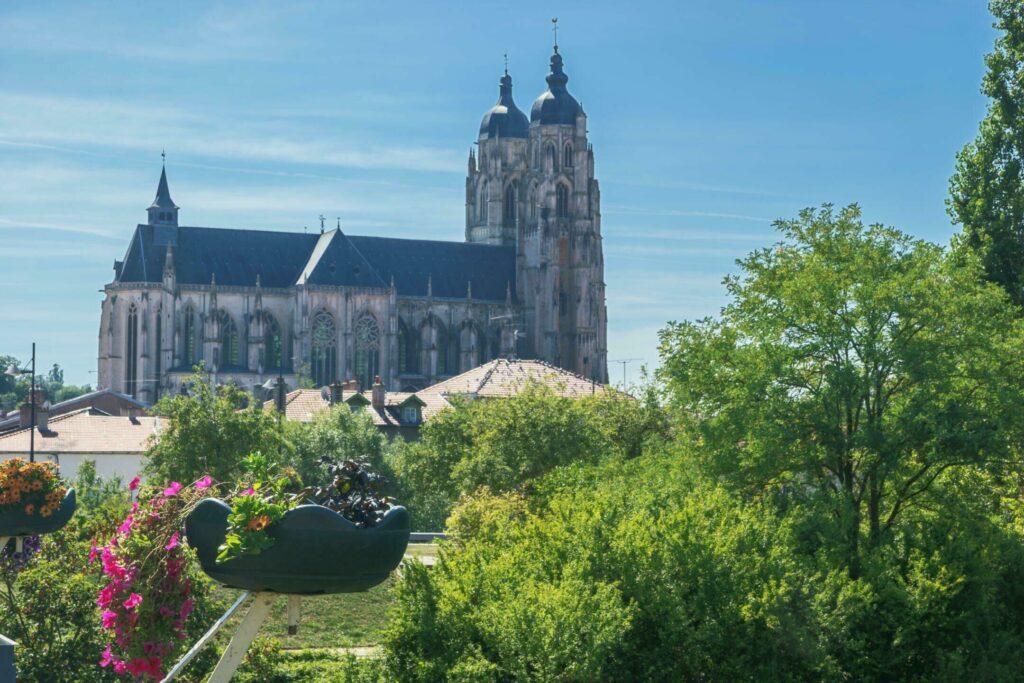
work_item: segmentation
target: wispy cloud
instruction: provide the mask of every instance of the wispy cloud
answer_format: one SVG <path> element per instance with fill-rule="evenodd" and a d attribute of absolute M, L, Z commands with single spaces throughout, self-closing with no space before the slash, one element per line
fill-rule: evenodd
<path fill-rule="evenodd" d="M 604 214 L 663 216 L 696 217 L 749 221 L 763 223 L 771 223 L 774 219 L 761 216 L 723 212 L 689 210 L 620 205 L 611 204 L 602 208 Z"/>

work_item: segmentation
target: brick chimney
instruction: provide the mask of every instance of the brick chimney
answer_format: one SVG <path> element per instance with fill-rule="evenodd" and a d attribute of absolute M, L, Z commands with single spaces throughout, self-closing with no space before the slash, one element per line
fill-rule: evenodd
<path fill-rule="evenodd" d="M 379 411 L 383 411 L 385 404 L 386 392 L 379 375 L 374 377 L 374 382 L 372 388 L 372 398 L 371 403 L 374 409 Z"/>
<path fill-rule="evenodd" d="M 341 403 L 343 399 L 344 385 L 337 380 L 329 385 L 330 392 L 329 397 L 330 395 L 329 401 L 331 405 L 336 405 Z"/>
<path fill-rule="evenodd" d="M 287 400 L 287 384 L 283 377 L 284 376 L 279 376 L 275 384 L 274 392 L 275 398 L 275 405 L 276 409 L 279 413 L 284 414 L 286 410 Z"/>
<path fill-rule="evenodd" d="M 36 426 L 41 433 L 47 432 L 48 430 L 49 406 L 44 404 L 44 406 L 40 406 L 36 408 L 35 421 Z"/>

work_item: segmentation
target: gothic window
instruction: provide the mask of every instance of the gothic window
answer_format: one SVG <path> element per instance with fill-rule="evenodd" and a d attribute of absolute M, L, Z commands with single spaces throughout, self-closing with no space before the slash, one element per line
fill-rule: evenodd
<path fill-rule="evenodd" d="M 474 326 L 469 329 L 470 334 L 469 337 L 471 345 L 471 363 L 474 368 L 486 362 L 486 350 L 487 342 L 479 328 Z"/>
<path fill-rule="evenodd" d="M 528 192 L 527 201 L 528 207 L 527 207 L 529 219 L 536 219 L 537 213 L 536 186 L 531 185 Z"/>
<path fill-rule="evenodd" d="M 569 191 L 567 186 L 561 183 L 556 186 L 556 216 L 559 218 L 567 218 L 569 214 Z"/>
<path fill-rule="evenodd" d="M 570 169 L 573 165 L 573 150 L 571 144 L 566 144 L 564 148 L 563 161 L 563 166 Z"/>
<path fill-rule="evenodd" d="M 331 314 L 326 311 L 320 311 L 314 315 L 312 327 L 312 343 L 311 368 L 312 378 L 316 386 L 325 386 L 337 379 L 337 336 L 335 323 Z"/>
<path fill-rule="evenodd" d="M 438 376 L 448 374 L 450 366 L 448 362 L 449 350 L 450 345 L 448 332 L 444 327 L 439 324 L 435 323 L 436 335 L 436 350 L 437 354 L 436 373 Z"/>
<path fill-rule="evenodd" d="M 490 351 L 490 359 L 496 359 L 500 357 L 501 349 L 501 330 L 495 327 L 491 332 L 489 341 Z"/>
<path fill-rule="evenodd" d="M 125 360 L 125 393 L 133 397 L 137 397 L 138 389 L 138 309 L 133 302 L 129 307 L 127 314 Z"/>
<path fill-rule="evenodd" d="M 370 313 L 364 313 L 358 319 L 355 326 L 355 373 L 362 389 L 372 386 L 374 377 L 379 374 L 380 329 L 375 318 Z"/>
<path fill-rule="evenodd" d="M 399 348 L 399 373 L 415 373 L 419 371 L 419 358 L 418 337 L 411 334 L 403 321 L 399 320 L 398 344 Z"/>
<path fill-rule="evenodd" d="M 270 313 L 264 313 L 264 371 L 282 370 L 285 368 L 284 361 L 285 352 L 284 351 L 283 337 L 280 326 L 275 318 Z"/>
<path fill-rule="evenodd" d="M 489 192 L 488 181 L 484 180 L 480 187 L 480 192 L 478 200 L 478 216 L 480 222 L 486 224 L 488 221 L 488 198 Z"/>
<path fill-rule="evenodd" d="M 553 144 L 549 144 L 547 148 L 547 156 L 550 167 L 550 172 L 557 172 L 558 168 L 558 157 L 556 149 Z"/>
<path fill-rule="evenodd" d="M 155 351 L 154 358 L 156 386 L 156 397 L 159 398 L 159 393 L 162 377 L 162 320 L 163 316 L 162 305 L 157 307 L 155 323 Z"/>
<path fill-rule="evenodd" d="M 518 197 L 517 184 L 514 182 L 509 184 L 505 191 L 504 208 L 504 217 L 507 225 L 514 225 L 516 221 L 517 211 L 517 201 Z"/>
<path fill-rule="evenodd" d="M 226 310 L 221 310 L 219 319 L 220 325 L 220 367 L 217 369 L 223 369 L 229 367 L 238 367 L 240 364 L 240 352 L 239 333 L 234 321 Z"/>
<path fill-rule="evenodd" d="M 191 306 L 185 309 L 183 314 L 181 342 L 183 346 L 182 355 L 182 363 L 189 369 L 198 362 L 196 351 L 196 342 L 194 312 Z"/>

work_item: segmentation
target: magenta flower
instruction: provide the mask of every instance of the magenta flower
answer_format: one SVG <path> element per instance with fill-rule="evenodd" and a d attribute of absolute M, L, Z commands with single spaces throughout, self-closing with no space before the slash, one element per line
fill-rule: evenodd
<path fill-rule="evenodd" d="M 243 491 L 240 495 L 249 496 L 255 495 L 255 491 L 253 487 L 251 485 L 247 490 Z"/>
<path fill-rule="evenodd" d="M 134 491 L 139 488 L 140 481 L 140 477 L 136 476 L 131 481 L 128 487 L 130 491 Z"/>
<path fill-rule="evenodd" d="M 98 555 L 98 547 L 95 539 L 93 539 L 91 545 L 90 552 L 88 558 L 89 563 L 94 562 Z"/>
<path fill-rule="evenodd" d="M 108 609 L 103 612 L 101 616 L 102 618 L 102 627 L 105 629 L 109 629 L 113 628 L 116 623 L 117 615 L 114 611 Z"/>
<path fill-rule="evenodd" d="M 205 475 L 195 483 L 195 488 L 201 490 L 211 487 L 213 483 L 212 479 L 209 475 Z"/>
<path fill-rule="evenodd" d="M 129 514 L 122 524 L 118 527 L 117 532 L 120 534 L 126 534 L 130 532 L 132 524 L 134 520 L 134 515 Z"/>
<path fill-rule="evenodd" d="M 171 550 L 179 545 L 179 533 L 176 531 L 172 536 L 169 541 L 165 546 L 165 550 Z"/>
<path fill-rule="evenodd" d="M 176 495 L 182 489 L 182 485 L 178 482 L 171 482 L 168 488 L 163 491 L 164 497 L 172 497 Z"/>
<path fill-rule="evenodd" d="M 128 599 L 124 601 L 123 605 L 125 608 L 130 610 L 142 603 L 142 596 L 136 593 L 131 593 Z"/>
<path fill-rule="evenodd" d="M 109 643 L 102 653 L 101 661 L 99 661 L 99 665 L 104 668 L 115 662 L 116 658 L 112 655 L 111 651 L 111 647 Z"/>

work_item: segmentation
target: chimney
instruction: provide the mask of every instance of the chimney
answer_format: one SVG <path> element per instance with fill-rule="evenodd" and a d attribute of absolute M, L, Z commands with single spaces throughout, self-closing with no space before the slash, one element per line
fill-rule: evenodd
<path fill-rule="evenodd" d="M 371 402 L 374 409 L 380 411 L 384 411 L 386 392 L 379 375 L 374 377 L 374 382 L 372 388 L 372 398 Z"/>
<path fill-rule="evenodd" d="M 341 403 L 343 399 L 344 387 L 341 382 L 336 380 L 329 385 L 330 391 L 330 397 L 329 401 L 331 405 L 336 405 Z"/>
<path fill-rule="evenodd" d="M 48 431 L 49 406 L 42 407 L 37 407 L 35 414 L 35 423 L 40 433 L 44 433 Z"/>
<path fill-rule="evenodd" d="M 142 409 L 137 406 L 129 406 L 127 411 L 129 420 L 132 424 L 139 425 L 139 418 L 142 413 Z"/>
<path fill-rule="evenodd" d="M 276 383 L 274 391 L 275 393 L 275 405 L 276 409 L 279 413 L 284 414 L 286 409 L 287 386 L 283 376 L 279 376 Z"/>

